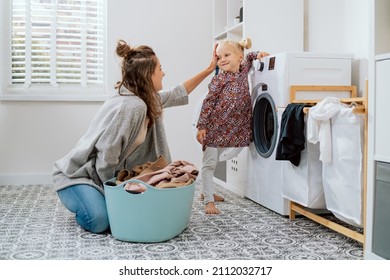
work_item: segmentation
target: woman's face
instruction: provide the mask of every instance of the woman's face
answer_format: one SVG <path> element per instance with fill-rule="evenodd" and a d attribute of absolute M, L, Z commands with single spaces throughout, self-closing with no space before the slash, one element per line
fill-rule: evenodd
<path fill-rule="evenodd" d="M 157 92 L 161 90 L 162 90 L 163 86 L 162 85 L 162 80 L 165 75 L 165 74 L 162 69 L 162 67 L 158 58 L 156 56 L 156 67 L 153 74 L 152 75 L 152 80 L 155 91 Z"/>

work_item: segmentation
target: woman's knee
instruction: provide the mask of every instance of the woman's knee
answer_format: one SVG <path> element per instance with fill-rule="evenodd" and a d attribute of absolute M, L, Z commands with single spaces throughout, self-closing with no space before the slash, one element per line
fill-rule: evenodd
<path fill-rule="evenodd" d="M 67 209 L 74 213 L 75 213 L 76 222 L 82 227 L 87 230 L 96 233 L 100 233 L 105 231 L 108 229 L 109 225 L 108 217 L 105 200 L 104 196 L 98 190 L 91 186 L 87 185 L 75 185 L 67 188 L 58 192 L 59 197 Z"/>
<path fill-rule="evenodd" d="M 101 233 L 105 231 L 109 228 L 109 222 L 108 218 L 107 211 L 89 211 L 87 212 L 79 211 L 77 212 L 76 213 L 76 220 L 79 225 L 85 229 L 91 232 L 96 233 Z"/>

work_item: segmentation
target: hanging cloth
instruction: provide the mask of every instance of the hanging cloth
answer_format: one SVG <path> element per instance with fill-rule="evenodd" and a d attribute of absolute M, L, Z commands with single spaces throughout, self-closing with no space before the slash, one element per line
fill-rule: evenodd
<path fill-rule="evenodd" d="M 300 161 L 301 156 L 301 152 L 305 149 L 305 140 L 306 142 L 304 131 L 305 126 L 304 121 L 304 117 L 303 108 L 306 106 L 303 104 L 288 104 L 282 115 L 279 139 L 276 152 L 276 160 L 288 160 L 297 167 Z"/>
<path fill-rule="evenodd" d="M 332 153 L 331 128 L 330 119 L 338 113 L 344 106 L 340 103 L 340 99 L 335 97 L 326 97 L 320 102 L 315 106 L 309 109 L 309 114 L 307 122 L 307 140 L 311 143 L 315 144 L 320 141 L 320 160 L 323 162 L 332 162 Z"/>

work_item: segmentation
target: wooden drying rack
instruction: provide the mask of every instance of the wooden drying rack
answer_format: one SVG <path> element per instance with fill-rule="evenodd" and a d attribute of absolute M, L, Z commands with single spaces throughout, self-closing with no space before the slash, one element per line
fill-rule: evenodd
<path fill-rule="evenodd" d="M 356 86 L 310 86 L 294 85 L 290 87 L 290 103 L 299 103 L 303 104 L 314 105 L 322 100 L 296 100 L 296 91 L 336 91 L 341 92 L 350 91 L 350 98 L 341 98 L 340 101 L 354 107 L 353 112 L 359 114 L 365 115 L 364 132 L 363 179 L 363 233 L 358 232 L 332 221 L 312 212 L 307 208 L 295 202 L 291 201 L 289 203 L 289 216 L 290 220 L 295 219 L 295 213 L 298 213 L 322 225 L 364 244 L 365 238 L 365 226 L 366 204 L 367 172 L 367 108 L 367 98 L 368 84 L 366 80 L 366 91 L 364 97 L 357 97 L 357 91 Z M 310 108 L 304 108 L 304 112 L 307 113 Z"/>

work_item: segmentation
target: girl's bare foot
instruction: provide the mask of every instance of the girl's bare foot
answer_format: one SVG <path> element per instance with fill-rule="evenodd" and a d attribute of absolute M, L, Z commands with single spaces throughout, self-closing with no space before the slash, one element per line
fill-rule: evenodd
<path fill-rule="evenodd" d="M 206 204 L 205 211 L 206 214 L 220 214 L 220 212 L 215 206 L 214 202 L 210 202 Z"/>
<path fill-rule="evenodd" d="M 219 202 L 223 202 L 224 200 L 225 199 L 221 196 L 216 194 L 214 194 L 214 201 Z M 204 195 L 202 192 L 200 199 L 201 197 L 201 200 L 204 200 Z"/>

